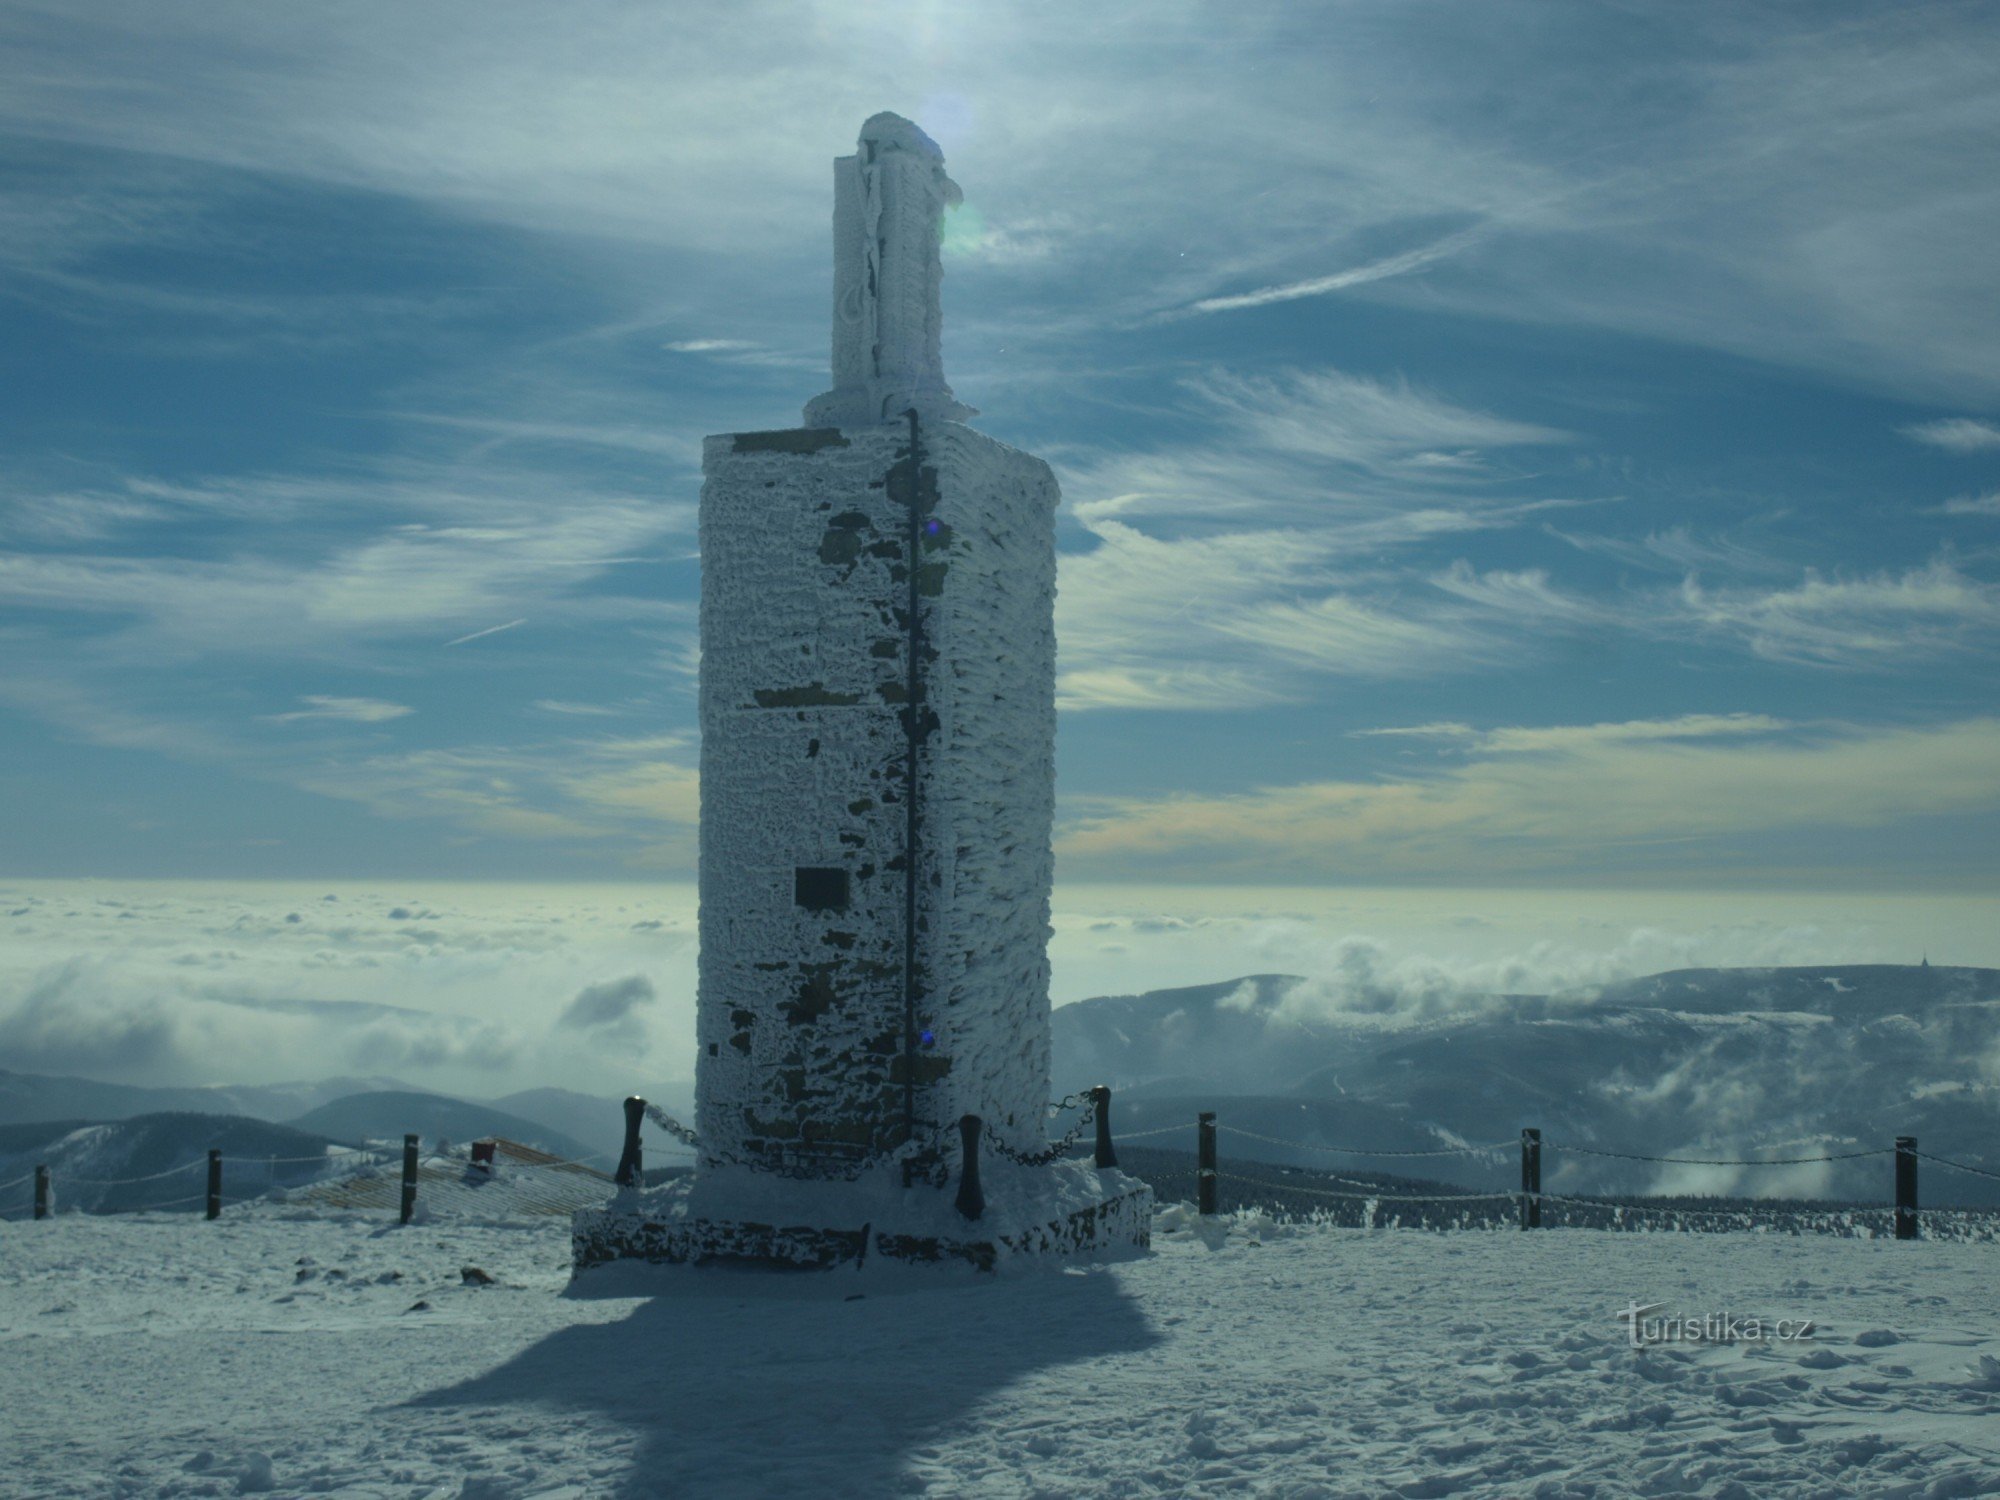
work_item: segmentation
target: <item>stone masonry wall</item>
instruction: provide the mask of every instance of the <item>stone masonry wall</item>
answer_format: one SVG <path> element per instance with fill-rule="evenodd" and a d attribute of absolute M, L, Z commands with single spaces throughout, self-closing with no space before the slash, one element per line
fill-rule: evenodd
<path fill-rule="evenodd" d="M 909 428 L 805 429 L 709 438 L 702 503 L 702 784 L 697 1104 L 704 1163 L 747 1162 L 810 1175 L 847 1176 L 903 1143 L 904 1080 L 913 1073 L 921 1127 L 978 1112 L 1010 1143 L 1036 1145 L 1048 1077 L 1047 934 L 1053 763 L 1053 478 L 1045 464 L 952 422 L 919 428 L 920 464 L 911 461 Z M 935 1038 L 911 1059 L 905 1041 L 903 864 L 910 644 L 908 544 L 912 503 L 921 523 L 917 582 L 925 635 L 919 661 L 918 1024 Z M 828 877 L 845 884 L 845 906 L 813 910 L 800 897 L 828 898 Z"/>

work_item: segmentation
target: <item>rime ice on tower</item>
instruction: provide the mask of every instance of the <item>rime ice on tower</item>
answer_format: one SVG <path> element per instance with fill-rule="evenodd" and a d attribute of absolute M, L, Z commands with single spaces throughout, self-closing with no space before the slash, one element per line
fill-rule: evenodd
<path fill-rule="evenodd" d="M 1067 1159 L 1037 1168 L 991 1154 L 1043 1149 L 1049 1082 L 1048 959 L 1054 740 L 1054 477 L 1046 464 L 973 431 L 942 374 L 940 215 L 960 199 L 936 145 L 911 122 L 885 112 L 864 124 L 856 154 L 835 161 L 833 388 L 807 404 L 802 428 L 708 437 L 701 507 L 701 809 L 696 1171 L 693 1178 L 577 1216 L 576 1267 L 625 1256 L 666 1261 L 733 1259 L 824 1266 L 867 1255 L 991 1264 L 1004 1252 L 1079 1253 L 1146 1244 L 1151 1193 L 1137 1180 Z M 979 1118 L 985 1212 L 966 1218 L 950 1187 L 964 1172 L 959 1121 Z"/>

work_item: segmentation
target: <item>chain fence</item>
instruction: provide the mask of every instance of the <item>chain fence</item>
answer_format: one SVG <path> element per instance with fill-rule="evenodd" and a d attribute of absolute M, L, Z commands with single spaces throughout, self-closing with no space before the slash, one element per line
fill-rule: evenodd
<path fill-rule="evenodd" d="M 1334 1154 L 1405 1158 L 1486 1155 L 1518 1146 L 1518 1139 L 1490 1145 L 1418 1149 L 1388 1149 L 1325 1145 L 1316 1143 L 1290 1141 L 1219 1123 L 1215 1127 L 1218 1131 L 1243 1136 L 1263 1142 L 1299 1149 Z"/>
<path fill-rule="evenodd" d="M 1715 1166 L 1784 1166 L 1853 1160 L 1894 1153 L 1894 1147 L 1882 1147 L 1843 1153 L 1783 1158 L 1697 1158 L 1621 1152 L 1564 1142 L 1544 1143 L 1547 1148 L 1600 1157 L 1672 1164 Z"/>
<path fill-rule="evenodd" d="M 1888 1224 L 1899 1239 L 1918 1237 L 1920 1217 L 1928 1237 L 2000 1241 L 2000 1207 L 1918 1208 L 1914 1162 L 1921 1160 L 1986 1179 L 2000 1180 L 2000 1171 L 1916 1149 L 1915 1139 L 1899 1137 L 1895 1146 L 1796 1154 L 1799 1142 L 1768 1143 L 1747 1149 L 1757 1154 L 1697 1156 L 1621 1151 L 1542 1137 L 1532 1130 L 1511 1141 L 1421 1148 L 1349 1145 L 1286 1138 L 1220 1123 L 1206 1111 L 1193 1120 L 1197 1147 L 1195 1168 L 1148 1161 L 1151 1177 L 1199 1201 L 1202 1216 L 1222 1213 L 1218 1186 L 1229 1183 L 1236 1213 L 1263 1211 L 1321 1219 L 1314 1202 L 1338 1208 L 1337 1222 L 1358 1222 L 1383 1228 L 1412 1222 L 1399 1206 L 1417 1208 L 1416 1222 L 1428 1228 L 1496 1228 L 1516 1219 L 1519 1227 L 1726 1229 L 1872 1235 Z M 1634 1202 L 1620 1196 L 1546 1192 L 1540 1184 L 1544 1156 L 1565 1151 L 1581 1156 L 1650 1163 L 1738 1168 L 1789 1167 L 1896 1157 L 1895 1202 L 1880 1204 L 1759 1198 Z M 1374 1182 L 1317 1167 L 1281 1165 L 1266 1159 L 1243 1163 L 1265 1175 L 1220 1169 L 1215 1148 L 1218 1133 L 1298 1152 L 1372 1159 L 1460 1159 L 1492 1163 L 1511 1149 L 1520 1151 L 1522 1186 L 1477 1191 L 1390 1177 Z M 1186 1124 L 1159 1127 L 1121 1137 L 1121 1143 L 1183 1132 Z M 1439 1220 L 1434 1206 L 1459 1207 Z"/>
<path fill-rule="evenodd" d="M 1627 1220 L 1678 1225 L 1707 1221 L 1733 1227 L 1762 1227 L 1766 1221 L 1821 1221 L 1841 1227 L 1890 1215 L 1900 1238 L 1915 1232 L 1914 1161 L 1998 1182 L 2000 1171 L 1915 1148 L 1914 1140 L 1899 1137 L 1898 1145 L 1773 1156 L 1802 1144 L 1796 1141 L 1749 1147 L 1753 1155 L 1688 1156 L 1624 1151 L 1526 1132 L 1516 1140 L 1428 1147 L 1380 1147 L 1290 1139 L 1217 1121 L 1208 1113 L 1192 1121 L 1121 1134 L 1118 1145 L 1196 1131 L 1196 1183 L 1210 1182 L 1202 1196 L 1213 1212 L 1215 1182 L 1231 1183 L 1235 1196 L 1379 1205 L 1517 1205 L 1523 1227 L 1540 1227 L 1543 1208 L 1578 1227 L 1622 1227 Z M 1674 1166 L 1772 1168 L 1844 1163 L 1889 1156 L 1898 1157 L 1898 1202 L 1894 1206 L 1760 1199 L 1713 1207 L 1547 1192 L 1539 1186 L 1542 1159 L 1563 1152 L 1586 1157 Z M 1522 1151 L 1522 1187 L 1479 1191 L 1398 1179 L 1377 1183 L 1316 1168 L 1246 1163 L 1285 1174 L 1316 1172 L 1321 1186 L 1218 1169 L 1213 1144 L 1218 1133 L 1306 1154 L 1409 1161 L 1458 1159 L 1490 1165 L 1510 1149 Z M 397 1162 L 396 1150 L 378 1148 L 341 1148 L 299 1157 L 217 1156 L 218 1166 L 237 1170 L 229 1201 L 309 1190 L 342 1177 L 361 1182 Z M 218 1195 L 205 1192 L 146 1202 L 119 1201 L 120 1190 L 165 1183 L 211 1164 L 206 1155 L 146 1174 L 109 1178 L 29 1171 L 0 1183 L 0 1217 L 18 1216 L 28 1205 L 12 1196 L 36 1182 L 38 1208 L 53 1208 L 54 1188 L 83 1190 L 99 1212 L 152 1212 L 215 1201 Z M 1028 1168 L 1044 1168 L 1072 1154 L 1097 1122 L 1108 1091 L 1084 1090 L 1047 1104 L 1052 1121 L 1074 1111 L 1068 1129 L 1036 1151 L 1019 1149 L 989 1132 L 978 1138 L 995 1155 Z M 649 1102 L 643 1116 L 674 1142 L 662 1150 L 806 1178 L 826 1175 L 812 1163 L 745 1162 L 701 1146 L 697 1132 Z M 611 1180 L 598 1164 L 613 1162 L 611 1153 L 568 1159 L 538 1152 L 511 1164 Z M 949 1155 L 961 1123 L 925 1122 L 898 1153 Z M 574 1205 L 573 1190 L 542 1186 L 528 1177 L 515 1192 L 525 1211 L 554 1213 Z M 264 1193 L 244 1192 L 243 1169 L 263 1169 L 272 1179 Z M 302 1181 L 277 1183 L 279 1170 L 321 1166 Z M 2000 1239 L 2000 1210 L 1930 1210 L 1928 1214 L 1993 1212 Z M 404 1213 L 414 1189 L 405 1157 Z M 468 1173 L 485 1162 L 462 1161 Z"/>
<path fill-rule="evenodd" d="M 404 1153 L 396 1148 L 334 1147 L 320 1153 L 291 1156 L 204 1154 L 156 1172 L 117 1177 L 73 1175 L 58 1163 L 0 1182 L 0 1220 L 79 1210 L 96 1214 L 123 1214 L 168 1211 L 210 1203 L 236 1205 L 258 1200 L 295 1201 L 326 1195 L 335 1207 L 353 1206 L 365 1200 L 393 1200 L 394 1184 L 370 1192 L 367 1183 L 381 1184 L 381 1170 L 395 1166 Z M 511 1181 L 507 1203 L 525 1214 L 552 1213 L 580 1206 L 576 1191 L 537 1186 L 541 1173 L 584 1174 L 605 1183 L 608 1195 L 610 1175 L 591 1164 L 591 1159 L 576 1160 L 538 1152 L 523 1156 L 519 1149 L 505 1159 Z M 221 1177 L 219 1193 L 206 1191 L 160 1199 L 123 1191 L 178 1179 L 212 1165 Z M 469 1147 L 462 1151 L 434 1150 L 420 1159 L 420 1173 L 434 1176 L 441 1161 L 452 1171 L 481 1174 L 469 1181 L 490 1181 L 493 1163 L 472 1160 Z M 521 1167 L 534 1168 L 533 1176 L 518 1172 Z M 286 1170 L 316 1167 L 319 1171 Z"/>
<path fill-rule="evenodd" d="M 102 1188 L 135 1185 L 161 1180 L 189 1170 L 207 1166 L 207 1157 L 202 1157 L 147 1176 L 113 1179 L 99 1179 L 64 1175 L 64 1183 L 77 1186 Z"/>
<path fill-rule="evenodd" d="M 1045 1166 L 1066 1155 L 1095 1123 L 1097 1106 L 1095 1098 L 1087 1093 L 1077 1093 L 1050 1104 L 1049 1109 L 1056 1113 L 1082 1105 L 1077 1119 L 1063 1137 L 1037 1152 L 1021 1152 L 990 1136 L 986 1142 L 996 1154 L 1022 1165 L 1033 1167 Z"/>
<path fill-rule="evenodd" d="M 1932 1162 L 1957 1171 L 1993 1180 L 2000 1180 L 2000 1172 L 1995 1172 L 1922 1151 L 1915 1151 L 1911 1153 L 1920 1159 Z"/>
<path fill-rule="evenodd" d="M 698 1141 L 695 1131 L 674 1119 L 658 1106 L 648 1102 L 644 1111 L 647 1118 L 692 1152 L 698 1149 Z"/>
<path fill-rule="evenodd" d="M 1375 1190 L 1356 1192 L 1344 1192 L 1289 1186 L 1286 1190 L 1310 1197 L 1340 1200 L 1422 1203 L 1487 1201 L 1510 1199 L 1518 1195 L 1506 1191 L 1444 1194 L 1396 1194 Z M 1218 1171 L 1217 1179 L 1247 1184 L 1261 1189 L 1270 1186 L 1266 1181 Z"/>

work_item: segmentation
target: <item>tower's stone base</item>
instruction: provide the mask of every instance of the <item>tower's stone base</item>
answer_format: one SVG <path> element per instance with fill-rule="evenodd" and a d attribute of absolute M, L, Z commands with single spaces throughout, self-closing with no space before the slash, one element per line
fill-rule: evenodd
<path fill-rule="evenodd" d="M 578 1211 L 572 1221 L 572 1275 L 622 1259 L 668 1264 L 734 1264 L 786 1269 L 825 1270 L 869 1261 L 956 1264 L 991 1273 L 1011 1258 L 1121 1258 L 1149 1249 L 1152 1191 L 1144 1182 L 1112 1169 L 1098 1170 L 1079 1162 L 1059 1162 L 1042 1169 L 1018 1169 L 1006 1191 L 991 1196 L 980 1218 L 968 1221 L 953 1208 L 954 1191 L 920 1187 L 887 1191 L 884 1184 L 807 1183 L 785 1180 L 721 1184 L 689 1179 L 644 1192 L 623 1192 L 603 1207 Z"/>

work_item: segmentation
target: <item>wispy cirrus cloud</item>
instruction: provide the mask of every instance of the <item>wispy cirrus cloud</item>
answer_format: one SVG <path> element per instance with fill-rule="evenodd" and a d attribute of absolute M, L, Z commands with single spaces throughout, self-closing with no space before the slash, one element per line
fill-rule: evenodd
<path fill-rule="evenodd" d="M 1809 732 L 1762 715 L 1695 715 L 1675 720 L 1563 726 L 1518 726 L 1456 739 L 1469 759 L 1431 773 L 1268 786 L 1236 794 L 1074 798 L 1057 850 L 1073 869 L 1146 862 L 1153 870 L 1183 869 L 1213 878 L 1340 879 L 1365 866 L 1373 878 L 1416 877 L 1464 880 L 1682 868 L 1691 857 L 1712 870 L 1758 871 L 1752 850 L 1758 835 L 1879 827 L 1910 818 L 2000 811 L 2000 722 L 1986 717 L 1915 729 L 1824 727 Z"/>
<path fill-rule="evenodd" d="M 654 425 L 585 420 L 557 421 L 473 413 L 452 414 L 415 411 L 400 411 L 383 414 L 401 422 L 457 429 L 482 435 L 495 444 L 598 448 L 671 459 L 692 469 L 700 464 L 699 439 Z"/>
<path fill-rule="evenodd" d="M 1374 738 L 1469 739 L 1479 736 L 1479 732 L 1470 725 L 1459 721 L 1436 721 L 1417 725 L 1372 727 L 1348 731 L 1352 738 Z"/>
<path fill-rule="evenodd" d="M 616 607 L 606 596 L 582 597 L 581 585 L 630 561 L 651 542 L 692 528 L 692 507 L 650 503 L 621 495 L 576 493 L 552 512 L 527 474 L 494 472 L 490 491 L 461 474 L 433 487 L 393 471 L 374 483 L 351 477 L 227 481 L 210 487 L 135 484 L 131 490 L 156 506 L 198 507 L 208 522 L 235 528 L 224 545 L 208 542 L 202 555 L 73 550 L 0 553 L 0 605 L 85 618 L 128 653 L 318 654 L 343 641 L 412 635 L 442 626 L 471 624 L 526 601 L 557 617 Z M 632 600 L 633 613 L 654 608 L 648 601 Z"/>
<path fill-rule="evenodd" d="M 1812 569 L 1794 586 L 1770 590 L 1709 589 L 1691 574 L 1678 590 L 1682 618 L 1699 629 L 1739 639 L 1759 657 L 1796 664 L 1837 667 L 1886 664 L 1969 646 L 2000 625 L 2000 587 L 1964 572 L 1949 556 L 1940 556 L 1920 567 L 1848 577 L 1824 577 Z"/>
<path fill-rule="evenodd" d="M 1807 667 L 1865 669 L 1939 656 L 1985 643 L 2000 626 L 2000 586 L 1968 573 L 1946 553 L 1922 565 L 1894 571 L 1828 577 L 1809 567 L 1795 583 L 1710 586 L 1690 572 L 1675 586 L 1628 588 L 1595 595 L 1561 585 L 1546 568 L 1481 570 L 1462 557 L 1429 579 L 1431 585 L 1496 620 L 1530 632 L 1606 629 L 1650 639 L 1699 641 L 1730 646 L 1769 661 Z"/>
<path fill-rule="evenodd" d="M 2000 516 L 2000 490 L 1988 494 L 1953 497 L 1938 508 L 1941 513 L 1951 515 Z"/>
<path fill-rule="evenodd" d="M 1583 725 L 1515 726 L 1482 731 L 1462 722 L 1453 721 L 1404 726 L 1384 726 L 1350 731 L 1352 738 L 1392 737 L 1448 740 L 1467 751 L 1531 753 L 1653 740 L 1683 740 L 1778 733 L 1793 727 L 1789 722 L 1768 715 L 1752 713 L 1682 715 L 1671 719 L 1610 722 Z"/>
<path fill-rule="evenodd" d="M 1476 228 L 1448 235 L 1430 243 L 1338 272 L 1237 294 L 1208 297 L 1159 315 L 1168 318 L 1239 310 L 1322 295 L 1416 272 L 1476 244 L 1482 233 Z"/>
<path fill-rule="evenodd" d="M 1414 474 L 1433 484 L 1449 484 L 1451 468 L 1478 465 L 1486 450 L 1527 446 L 1543 447 L 1574 442 L 1573 433 L 1468 408 L 1406 379 L 1384 380 L 1331 369 L 1294 370 L 1279 376 L 1248 376 L 1219 368 L 1188 380 L 1188 388 L 1247 441 L 1299 457 L 1407 479 Z"/>
<path fill-rule="evenodd" d="M 1189 422 L 1199 424 L 1205 441 L 1150 452 L 1071 455 L 1062 468 L 1067 507 L 1095 545 L 1061 557 L 1057 627 L 1062 651 L 1059 700 L 1065 708 L 1229 708 L 1296 700 L 1318 672 L 1371 677 L 1460 670 L 1491 659 L 1499 644 L 1401 587 L 1389 557 L 1445 536 L 1512 527 L 1561 500 L 1521 497 L 1497 485 L 1482 461 L 1487 449 L 1564 444 L 1568 433 L 1467 408 L 1405 381 L 1381 381 L 1323 369 L 1250 377 L 1217 368 L 1183 381 Z"/>
<path fill-rule="evenodd" d="M 1628 607 L 1618 603 L 1596 601 L 1564 589 L 1552 581 L 1548 570 L 1539 568 L 1479 570 L 1462 557 L 1428 580 L 1434 588 L 1504 618 L 1545 627 L 1573 628 L 1624 623 Z"/>
<path fill-rule="evenodd" d="M 310 720 L 333 720 L 360 723 L 381 723 L 408 716 L 416 711 L 410 707 L 380 699 L 315 695 L 306 695 L 300 699 L 310 707 L 267 716 L 267 721 L 282 723 Z"/>
<path fill-rule="evenodd" d="M 1689 714 L 1667 719 L 1576 725 L 1499 727 L 1476 738 L 1474 749 L 1498 753 L 1576 752 L 1598 746 L 1634 744 L 1651 741 L 1684 741 L 1777 734 L 1795 728 L 1788 721 L 1765 714 L 1742 712 L 1725 714 Z"/>
<path fill-rule="evenodd" d="M 669 341 L 662 346 L 668 352 L 687 355 L 698 355 L 720 364 L 749 368 L 766 368 L 779 371 L 819 370 L 825 364 L 822 358 L 794 351 L 773 348 L 751 340 L 712 338 Z"/>
<path fill-rule="evenodd" d="M 671 734 L 425 748 L 273 768 L 285 781 L 319 795 L 360 804 L 381 818 L 446 823 L 471 836 L 516 839 L 581 848 L 600 846 L 631 862 L 692 868 L 693 836 L 699 813 L 698 777 L 691 735 Z"/>
<path fill-rule="evenodd" d="M 1369 4 L 1301 17 L 1126 6 L 1021 25 L 1005 12 L 965 14 L 941 31 L 886 13 L 827 21 L 774 2 L 706 18 L 622 10 L 557 21 L 533 6 L 440 4 L 357 28 L 310 9 L 96 16 L 86 47 L 58 8 L 21 20 L 0 122 L 32 138 L 153 154 L 180 174 L 179 194 L 116 185 L 102 214 L 38 210 L 37 263 L 84 262 L 104 242 L 156 242 L 163 214 L 202 232 L 191 198 L 227 192 L 202 172 L 264 175 L 407 200 L 435 214 L 718 259 L 746 309 L 805 262 L 787 248 L 824 224 L 825 161 L 874 107 L 947 89 L 957 104 L 931 120 L 985 225 L 972 243 L 1048 247 L 1009 262 L 1016 274 L 1055 274 L 1112 321 L 1166 306 L 1245 316 L 1280 300 L 1331 295 L 1400 298 L 1492 316 L 1614 328 L 1789 361 L 1853 381 L 1996 386 L 1990 321 L 1977 318 L 1996 204 L 1976 166 L 1994 152 L 1992 40 L 1976 8 L 1803 17 L 1787 12 L 1713 11 L 1662 35 L 1645 12 L 1607 11 L 1553 35 L 1469 2 L 1423 13 Z M 750 42 L 780 29 L 797 39 L 781 56 Z M 1196 78 L 1179 65 L 1191 54 L 1212 59 Z M 1512 81 L 1497 108 L 1491 79 Z"/>
<path fill-rule="evenodd" d="M 1691 570 L 1712 570 L 1745 575 L 1765 575 L 1790 571 L 1793 565 L 1766 550 L 1724 534 L 1702 535 L 1686 524 L 1650 531 L 1640 539 L 1573 532 L 1545 522 L 1540 530 L 1580 552 L 1610 558 L 1622 564 L 1657 572 L 1683 572 Z"/>
<path fill-rule="evenodd" d="M 525 617 L 471 632 L 442 643 L 448 647 L 457 646 L 515 629 L 528 623 Z"/>
<path fill-rule="evenodd" d="M 1920 443 L 1960 454 L 1968 454 L 2000 448 L 2000 427 L 1985 421 L 1967 418 L 1949 418 L 1905 426 L 1901 430 L 1904 435 Z"/>
<path fill-rule="evenodd" d="M 1491 666 L 1586 633 L 1609 631 L 1642 639 L 1710 642 L 1790 665 L 1861 668 L 1934 656 L 1987 639 L 2000 618 L 2000 591 L 1946 555 L 1898 572 L 1828 576 L 1732 538 L 1672 525 L 1632 540 L 1541 528 L 1578 551 L 1679 576 L 1673 584 L 1573 584 L 1548 567 L 1481 568 L 1464 556 L 1426 569 L 1417 560 L 1426 543 L 1517 526 L 1566 499 L 1523 500 L 1488 474 L 1487 450 L 1569 443 L 1570 433 L 1465 408 L 1413 386 L 1318 371 L 1252 379 L 1218 371 L 1183 383 L 1217 436 L 1198 450 L 1072 458 L 1064 472 L 1070 511 L 1096 545 L 1063 556 L 1058 609 L 1063 652 L 1060 700 L 1064 707 L 1221 709 L 1302 700 L 1319 674 L 1369 678 L 1452 675 Z M 1441 493 L 1421 457 L 1442 450 L 1466 456 Z M 1705 582 L 1702 570 L 1740 581 Z"/>
<path fill-rule="evenodd" d="M 219 10 L 29 7 L 8 32 L 0 306 L 63 319 L 65 356 L 102 375 L 0 509 L 9 700 L 56 741 L 87 738 L 225 766 L 374 810 L 418 852 L 472 838 L 670 860 L 696 791 L 686 753 L 560 742 L 559 730 L 627 727 L 583 705 L 640 704 L 631 721 L 692 727 L 695 466 L 703 433 L 792 422 L 824 363 L 827 161 L 885 104 L 935 130 L 971 200 L 945 224 L 947 351 L 961 394 L 993 412 L 987 429 L 1062 466 L 1061 700 L 1066 710 L 1295 710 L 1338 743 L 1359 682 L 1423 720 L 1466 720 L 1491 683 L 1563 720 L 1586 688 L 1560 664 L 1617 635 L 1694 674 L 1720 663 L 1769 687 L 1844 669 L 1952 661 L 1967 673 L 1924 693 L 1931 706 L 1973 683 L 1971 649 L 1993 640 L 1983 553 L 1924 563 L 1936 537 L 1889 544 L 1844 513 L 1824 429 L 1850 424 L 1886 452 L 1911 412 L 1967 413 L 1910 429 L 1936 453 L 1985 453 L 2000 365 L 1988 287 L 2000 196 L 1981 167 L 2000 145 L 1990 32 L 1967 7 L 1831 16 L 1719 9 L 1670 28 L 1627 6 L 1529 26 L 1470 0 L 1258 13 L 1120 4 L 1041 20 L 975 9 L 946 27 L 776 3 L 693 17 L 629 7 L 555 19 L 523 0 L 443 0 L 356 28 L 328 11 L 224 3 Z M 333 734 L 248 732 L 328 683 L 413 706 L 390 756 L 331 764 Z M 1816 399 L 1717 422 L 1708 396 L 1757 384 L 1713 349 L 1806 373 Z M 1789 535 L 1700 500 L 1701 480 L 1744 461 L 1794 487 L 1753 508 L 1809 515 Z M 195 354 L 231 397 L 205 427 L 158 361 Z M 1628 536 L 1534 529 L 1559 507 L 1618 503 Z"/>
<path fill-rule="evenodd" d="M 1089 552 L 1063 556 L 1057 604 L 1059 651 L 1058 703 L 1069 710 L 1104 708 L 1220 709 L 1296 700 L 1306 691 L 1309 673 L 1321 671 L 1368 677 L 1448 669 L 1483 658 L 1488 646 L 1453 620 L 1415 618 L 1399 605 L 1368 597 L 1376 590 L 1343 591 L 1336 568 L 1337 550 L 1325 539 L 1288 532 L 1243 531 L 1173 539 L 1157 538 L 1117 521 L 1097 520 L 1093 529 L 1098 545 Z"/>

